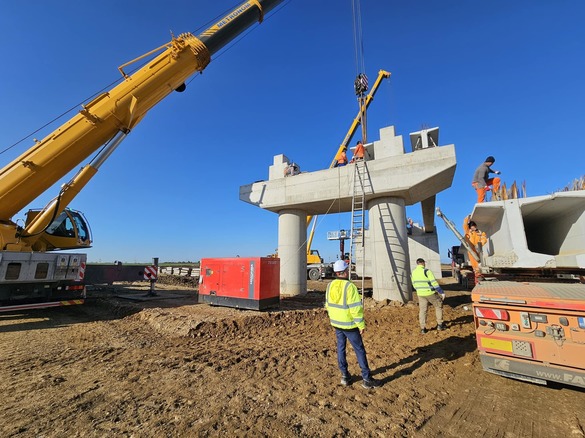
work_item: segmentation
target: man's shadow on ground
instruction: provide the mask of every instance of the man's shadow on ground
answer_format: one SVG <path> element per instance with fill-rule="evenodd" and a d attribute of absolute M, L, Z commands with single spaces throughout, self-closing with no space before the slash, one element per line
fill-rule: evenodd
<path fill-rule="evenodd" d="M 452 336 L 424 346 L 414 348 L 409 356 L 403 358 L 398 361 L 386 366 L 375 369 L 372 373 L 373 375 L 385 373 L 389 371 L 396 370 L 393 374 L 382 379 L 381 382 L 385 384 L 402 376 L 410 375 L 418 368 L 424 364 L 434 359 L 441 359 L 444 361 L 454 361 L 477 349 L 475 337 L 475 332 L 465 336 Z M 472 323 L 473 319 L 473 315 L 463 315 L 449 322 L 449 326 Z"/>

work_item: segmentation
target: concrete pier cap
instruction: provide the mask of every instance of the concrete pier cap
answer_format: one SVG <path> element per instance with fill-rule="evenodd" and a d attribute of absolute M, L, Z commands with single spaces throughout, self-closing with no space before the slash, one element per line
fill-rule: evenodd
<path fill-rule="evenodd" d="M 369 223 L 361 262 L 368 266 L 374 287 L 374 299 L 406 302 L 412 298 L 412 287 L 409 280 L 411 268 L 417 265 L 411 261 L 422 256 L 436 275 L 440 276 L 440 260 L 434 219 L 435 195 L 451 186 L 456 166 L 454 145 L 438 146 L 438 127 L 409 134 L 412 147 L 410 152 L 405 152 L 402 136 L 397 136 L 393 125 L 380 130 L 380 140 L 365 145 L 365 166 L 369 186 L 365 194 Z M 355 164 L 337 168 L 301 173 L 285 177 L 290 161 L 284 154 L 275 156 L 269 171 L 269 180 L 240 186 L 240 200 L 272 212 L 279 214 L 279 255 L 281 259 L 281 294 L 296 295 L 306 293 L 306 223 L 306 215 L 322 215 L 328 213 L 334 202 L 336 212 L 351 212 Z M 407 237 L 405 206 L 421 203 L 424 231 Z"/>

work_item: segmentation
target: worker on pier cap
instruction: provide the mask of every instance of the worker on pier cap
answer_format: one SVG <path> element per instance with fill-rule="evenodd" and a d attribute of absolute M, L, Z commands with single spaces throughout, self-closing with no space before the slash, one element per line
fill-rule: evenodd
<path fill-rule="evenodd" d="M 365 149 L 361 140 L 358 140 L 354 149 L 353 156 L 351 162 L 352 163 L 356 161 L 359 161 L 364 160 Z"/>
<path fill-rule="evenodd" d="M 336 160 L 337 160 L 336 163 L 335 167 L 340 167 L 344 166 L 348 164 L 348 160 L 346 152 L 346 150 L 344 149 L 337 155 Z"/>

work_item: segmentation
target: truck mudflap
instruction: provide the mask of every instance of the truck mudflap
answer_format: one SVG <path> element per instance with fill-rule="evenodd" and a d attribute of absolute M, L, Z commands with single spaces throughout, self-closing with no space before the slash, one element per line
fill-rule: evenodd
<path fill-rule="evenodd" d="M 488 353 L 480 352 L 480 359 L 484 370 L 498 375 L 516 379 L 545 385 L 549 382 L 555 382 L 585 388 L 585 372 L 578 370 L 568 368 L 549 364 L 537 363 L 516 358 L 493 355 Z"/>

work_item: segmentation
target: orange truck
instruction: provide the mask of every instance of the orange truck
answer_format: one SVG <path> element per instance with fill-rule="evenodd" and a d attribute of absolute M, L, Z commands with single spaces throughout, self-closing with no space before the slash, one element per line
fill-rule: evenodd
<path fill-rule="evenodd" d="M 471 294 L 477 344 L 482 365 L 485 370 L 500 375 L 543 384 L 554 382 L 585 388 L 585 190 L 578 189 L 539 196 L 498 200 L 476 204 L 470 219 L 487 235 L 487 244 L 476 247 L 478 270 Z M 459 232 L 453 224 L 438 209 L 437 213 L 471 255 L 470 241 Z"/>
<path fill-rule="evenodd" d="M 556 382 L 585 388 L 585 284 L 575 283 L 546 283 L 485 280 L 476 285 L 472 292 L 473 307 L 477 344 L 482 365 L 485 370 L 500 375 L 541 384 Z"/>

